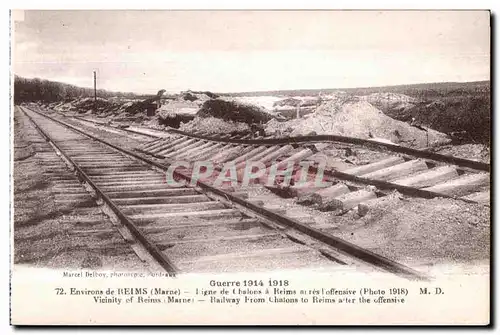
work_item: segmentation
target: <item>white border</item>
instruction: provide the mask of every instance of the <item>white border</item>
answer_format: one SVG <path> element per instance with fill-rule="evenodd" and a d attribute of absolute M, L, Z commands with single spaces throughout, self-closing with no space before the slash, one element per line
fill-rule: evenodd
<path fill-rule="evenodd" d="M 9 143 L 10 116 L 9 109 L 10 104 L 9 91 L 9 49 L 9 8 L 18 9 L 117 9 L 121 8 L 125 9 L 279 9 L 383 9 L 492 9 L 498 26 L 499 1 L 487 0 L 463 1 L 459 0 L 451 1 L 425 0 L 398 1 L 340 0 L 335 2 L 314 0 L 289 0 L 285 2 L 266 0 L 240 1 L 229 1 L 213 0 L 209 2 L 196 0 L 172 1 L 153 1 L 149 0 L 110 2 L 106 3 L 101 0 L 71 1 L 50 1 L 19 0 L 2 2 L 2 7 L 1 16 L 4 27 L 1 36 L 4 47 L 2 72 L 0 77 L 4 79 L 1 82 L 2 87 L 0 91 L 3 96 L 4 106 L 0 123 L 0 151 L 2 159 L 1 172 L 1 208 L 2 222 L 4 226 L 3 234 L 4 238 L 2 245 L 2 275 L 0 299 L 3 303 L 2 326 L 2 330 L 13 332 L 13 328 L 8 326 L 9 310 L 8 300 L 9 274 L 8 270 L 10 262 L 9 253 L 10 248 L 8 234 L 10 198 L 9 187 L 10 182 L 9 169 Z M 412 329 L 432 334 L 435 330 L 423 329 Z M 362 329 L 347 329 L 348 333 L 364 331 Z M 495 259 L 499 259 L 498 248 L 495 248 Z M 496 86 L 493 95 L 498 98 Z M 497 34 L 494 33 L 495 46 L 497 41 Z M 498 155 L 496 145 L 494 155 Z M 268 332 L 261 329 L 256 329 L 260 332 Z M 492 315 L 492 320 L 496 319 L 496 315 Z M 73 330 L 69 329 L 62 332 L 65 333 Z M 498 194 L 498 190 L 496 186 L 494 191 Z M 347 330 L 334 329 L 341 332 Z M 133 332 L 140 331 L 136 328 Z M 117 2 L 122 6 L 116 6 Z M 497 225 L 495 231 L 499 230 Z M 496 291 L 498 299 L 498 288 Z"/>

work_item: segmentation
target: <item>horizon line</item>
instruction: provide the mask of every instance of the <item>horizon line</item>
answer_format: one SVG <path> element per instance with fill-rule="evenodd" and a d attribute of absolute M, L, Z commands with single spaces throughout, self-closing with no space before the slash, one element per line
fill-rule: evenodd
<path fill-rule="evenodd" d="M 323 90 L 328 91 L 336 90 L 340 91 L 344 90 L 363 89 L 391 88 L 405 86 L 407 86 L 441 84 L 459 84 L 474 83 L 491 82 L 491 79 L 483 79 L 485 80 L 462 81 L 425 82 L 419 82 L 374 86 L 361 86 L 351 87 L 329 88 L 294 88 L 262 90 L 246 91 L 229 91 L 221 92 L 211 91 L 207 89 L 197 89 L 191 88 L 173 91 L 171 90 L 166 90 L 166 93 L 176 92 L 199 91 L 208 91 L 219 95 L 242 94 L 251 94 L 275 92 L 311 91 Z M 38 77 L 26 77 L 13 73 L 13 80 L 16 76 L 25 79 L 36 79 L 59 83 L 85 89 L 93 89 L 93 86 L 81 86 L 57 80 Z M 126 91 L 120 91 L 104 88 L 97 88 L 98 91 L 103 90 L 109 93 L 116 93 L 140 95 L 155 94 L 153 93 Z M 157 89 L 161 90 L 162 88 Z"/>

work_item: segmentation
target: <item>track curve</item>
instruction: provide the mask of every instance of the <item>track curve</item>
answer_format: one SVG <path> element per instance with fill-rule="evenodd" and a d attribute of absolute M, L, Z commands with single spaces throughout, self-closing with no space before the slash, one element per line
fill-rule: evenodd
<path fill-rule="evenodd" d="M 156 203 L 156 198 L 149 206 L 143 202 L 144 198 L 133 196 L 134 205 L 130 205 L 130 197 L 131 187 L 138 188 L 137 181 L 131 180 L 131 175 L 141 175 L 143 170 L 148 176 L 144 181 L 157 178 L 153 171 L 166 171 L 168 166 L 149 159 L 86 133 L 80 129 L 55 118 L 32 111 L 24 111 L 30 115 L 35 123 L 42 123 L 40 129 L 51 142 L 58 145 L 61 151 L 68 157 L 77 168 L 78 173 L 90 183 L 104 201 L 115 205 L 117 211 L 122 213 L 124 221 L 136 218 L 142 218 L 146 215 L 153 219 L 167 215 L 169 206 L 161 203 Z M 308 238 L 313 239 L 313 243 L 306 244 L 316 259 L 321 256 L 338 263 L 344 263 L 336 257 L 344 258 L 348 257 L 404 277 L 414 279 L 426 279 L 425 275 L 419 273 L 403 265 L 376 254 L 290 218 L 280 215 L 244 200 L 240 197 L 198 181 L 195 195 L 207 197 L 201 206 L 205 207 L 206 203 L 213 204 L 220 211 L 228 211 L 240 218 L 250 214 L 257 226 L 271 228 L 271 235 L 279 236 L 279 240 L 285 237 L 287 245 L 297 239 L 296 234 L 303 234 Z M 53 139 L 54 133 L 49 130 L 57 123 L 60 133 L 71 132 L 85 137 L 91 144 L 83 143 L 81 138 L 69 144 L 64 143 L 64 139 Z M 144 188 L 143 194 L 149 192 L 151 187 L 156 192 L 164 191 L 165 186 L 147 182 L 139 188 Z M 117 168 L 110 168 L 109 160 L 89 157 L 89 149 L 95 154 L 108 156 L 118 163 Z M 150 210 L 156 206 L 161 214 L 151 216 Z M 177 172 L 178 177 L 188 180 L 191 178 L 181 172 Z M 121 189 L 126 195 L 125 199 L 115 188 Z M 137 231 L 139 236 L 142 231 L 139 227 Z M 255 239 L 255 235 L 246 238 Z M 176 211 L 183 206 L 176 206 Z M 123 207 L 129 212 L 122 212 Z M 164 254 L 169 251 L 159 250 Z M 103 173 L 108 170 L 112 174 Z M 174 268 L 169 271 L 176 272 Z M 213 203 L 214 199 L 218 204 Z"/>

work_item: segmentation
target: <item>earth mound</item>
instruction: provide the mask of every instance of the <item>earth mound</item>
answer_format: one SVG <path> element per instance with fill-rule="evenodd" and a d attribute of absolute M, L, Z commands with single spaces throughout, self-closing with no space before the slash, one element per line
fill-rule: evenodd
<path fill-rule="evenodd" d="M 263 109 L 257 106 L 245 103 L 234 101 L 229 101 L 218 98 L 205 101 L 196 115 L 199 117 L 204 118 L 212 117 L 221 119 L 227 121 L 240 122 L 248 124 L 257 123 L 264 123 L 270 121 L 273 117 Z"/>
<path fill-rule="evenodd" d="M 195 116 L 199 109 L 199 105 L 194 102 L 185 101 L 183 102 L 174 101 L 170 101 L 162 106 L 156 111 L 156 116 L 158 120 L 159 124 L 170 126 L 176 128 L 178 128 L 182 122 L 186 123 L 194 119 Z"/>
<path fill-rule="evenodd" d="M 369 139 L 378 139 L 382 142 L 390 142 L 406 146 L 419 148 L 436 146 L 449 143 L 450 139 L 447 135 L 431 129 L 422 130 L 407 123 L 395 120 L 389 117 L 369 103 L 357 97 L 347 96 L 324 102 L 314 113 L 307 115 L 303 118 L 280 123 L 276 122 L 269 122 L 266 126 L 266 134 L 273 134 L 280 133 L 285 136 L 288 130 L 294 129 L 287 135 L 294 136 L 307 135 L 312 133 L 321 134 L 332 134 Z"/>

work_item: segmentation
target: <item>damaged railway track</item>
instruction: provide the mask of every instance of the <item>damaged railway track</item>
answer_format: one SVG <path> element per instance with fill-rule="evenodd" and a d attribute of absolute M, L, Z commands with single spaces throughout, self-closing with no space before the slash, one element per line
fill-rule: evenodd
<path fill-rule="evenodd" d="M 169 128 L 170 137 L 165 139 L 156 139 L 142 146 L 138 151 L 160 158 L 172 160 L 182 159 L 191 160 L 202 158 L 220 165 L 230 162 L 241 168 L 243 161 L 257 161 L 269 168 L 274 165 L 276 169 L 282 168 L 290 162 L 305 160 L 324 150 L 330 145 L 348 145 L 342 149 L 352 151 L 359 146 L 376 151 L 388 152 L 387 157 L 365 164 L 354 166 L 345 166 L 340 169 L 324 167 L 321 172 L 334 185 L 330 187 L 301 187 L 272 185 L 268 187 L 273 191 L 285 197 L 298 197 L 301 203 L 315 202 L 325 209 L 333 208 L 327 203 L 333 203 L 335 208 L 347 210 L 362 204 L 361 211 L 366 211 L 365 201 L 373 200 L 369 205 L 374 205 L 377 200 L 395 190 L 406 196 L 419 197 L 430 199 L 438 197 L 458 199 L 465 202 L 489 205 L 490 172 L 490 164 L 471 160 L 362 139 L 331 135 L 321 135 L 284 138 L 239 139 L 192 134 Z M 314 174 L 318 174 L 318 164 L 311 162 L 311 169 Z M 301 171 L 297 167 L 293 173 Z"/>
<path fill-rule="evenodd" d="M 126 132 L 157 137 L 135 150 L 165 161 L 185 160 L 192 161 L 200 159 L 213 162 L 219 172 L 224 164 L 231 163 L 240 169 L 244 168 L 244 162 L 252 161 L 262 163 L 269 169 L 274 165 L 276 169 L 282 168 L 290 162 L 305 161 L 324 151 L 331 145 L 353 153 L 358 148 L 387 153 L 385 157 L 359 165 L 346 165 L 339 167 L 322 167 L 321 174 L 334 185 L 328 187 L 311 185 L 298 187 L 293 185 L 266 184 L 270 190 L 283 197 L 297 197 L 300 204 L 317 206 L 321 210 L 337 210 L 342 213 L 354 208 L 362 215 L 393 191 L 397 191 L 405 196 L 427 198 L 451 198 L 466 202 L 490 206 L 490 164 L 462 158 L 438 154 L 430 151 L 418 150 L 387 143 L 382 143 L 372 140 L 333 135 L 320 135 L 283 138 L 259 138 L 219 136 L 184 132 L 176 129 L 169 128 L 165 135 L 153 135 L 143 132 L 139 129 L 121 129 Z M 317 174 L 318 162 L 310 161 L 310 172 Z M 299 174 L 300 168 L 294 168 L 293 175 Z M 96 122 L 88 119 L 77 118 L 89 122 Z"/>
<path fill-rule="evenodd" d="M 214 272 L 248 270 L 336 266 L 373 267 L 410 279 L 427 279 L 427 276 L 401 264 L 293 219 L 267 209 L 259 204 L 246 201 L 244 193 L 232 192 L 197 181 L 195 185 L 174 186 L 165 182 L 165 173 L 170 165 L 160 160 L 148 158 L 141 154 L 127 150 L 87 133 L 77 127 L 52 117 L 20 107 L 25 114 L 56 151 L 60 153 L 82 181 L 90 187 L 99 201 L 103 201 L 129 232 L 152 256 L 159 265 L 173 275 L 184 272 L 210 271 Z M 181 172 L 174 172 L 176 178 L 190 181 L 191 177 Z M 224 147 L 223 143 L 211 144 L 212 148 L 218 145 Z"/>

